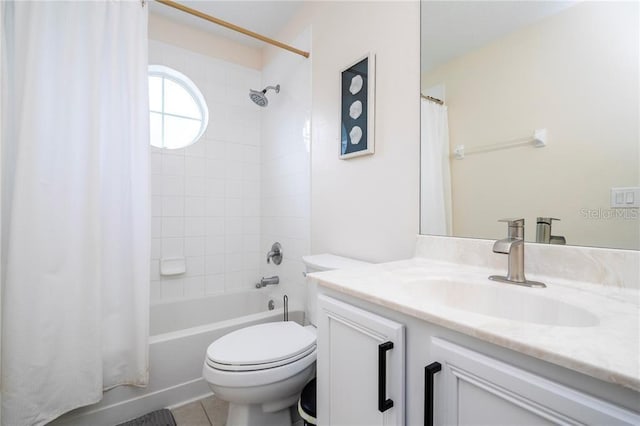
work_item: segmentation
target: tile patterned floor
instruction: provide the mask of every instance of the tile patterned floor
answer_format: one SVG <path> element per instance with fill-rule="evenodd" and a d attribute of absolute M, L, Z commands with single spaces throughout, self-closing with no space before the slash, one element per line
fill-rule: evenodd
<path fill-rule="evenodd" d="M 181 406 L 177 407 L 171 410 L 178 426 L 226 426 L 226 421 L 228 410 L 228 403 L 218 399 L 214 396 L 206 398 Z M 293 412 L 293 418 L 294 422 L 293 426 L 303 426 L 302 420 L 297 416 L 297 412 Z"/>
<path fill-rule="evenodd" d="M 207 398 L 184 405 L 173 409 L 172 412 L 178 426 L 226 426 L 228 403 L 212 396 Z"/>

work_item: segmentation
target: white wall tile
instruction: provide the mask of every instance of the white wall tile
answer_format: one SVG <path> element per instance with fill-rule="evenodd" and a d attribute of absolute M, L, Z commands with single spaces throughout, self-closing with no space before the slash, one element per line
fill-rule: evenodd
<path fill-rule="evenodd" d="M 243 238 L 241 235 L 225 235 L 225 254 L 229 255 L 233 254 L 236 255 L 243 252 L 243 248 L 243 244 L 242 246 Z"/>
<path fill-rule="evenodd" d="M 202 237 L 206 235 L 205 218 L 203 217 L 186 217 L 184 220 L 184 236 L 189 237 L 197 237 L 202 236 Z"/>
<path fill-rule="evenodd" d="M 227 161 L 238 162 L 243 162 L 245 161 L 243 149 L 242 145 L 231 143 L 225 143 L 225 158 Z"/>
<path fill-rule="evenodd" d="M 162 199 L 162 217 L 184 217 L 184 198 L 176 196 L 163 196 Z"/>
<path fill-rule="evenodd" d="M 185 195 L 190 196 L 204 196 L 205 192 L 204 177 L 198 176 L 187 176 L 185 186 Z"/>
<path fill-rule="evenodd" d="M 180 196 L 184 195 L 185 186 L 184 176 L 174 175 L 162 175 L 161 179 L 162 185 L 162 195 L 169 196 Z"/>
<path fill-rule="evenodd" d="M 185 276 L 188 277 L 196 276 L 200 276 L 205 274 L 205 256 L 200 256 L 198 257 L 186 257 L 186 271 Z"/>
<path fill-rule="evenodd" d="M 242 209 L 243 204 L 241 198 L 225 198 L 225 217 L 231 218 L 234 217 L 239 217 L 243 215 L 243 207 Z"/>
<path fill-rule="evenodd" d="M 243 180 L 226 180 L 225 183 L 225 198 L 241 198 L 243 194 Z"/>
<path fill-rule="evenodd" d="M 260 234 L 260 217 L 244 217 L 242 221 L 243 225 L 243 234 Z"/>
<path fill-rule="evenodd" d="M 152 217 L 162 216 L 162 197 L 160 196 L 152 196 L 151 199 L 151 211 Z"/>
<path fill-rule="evenodd" d="M 225 179 L 243 179 L 243 169 L 244 163 L 237 161 L 225 161 Z"/>
<path fill-rule="evenodd" d="M 182 278 L 169 279 L 163 278 L 161 282 L 161 291 L 163 300 L 170 299 L 182 298 L 184 295 L 184 287 Z"/>
<path fill-rule="evenodd" d="M 184 236 L 184 217 L 162 217 L 162 237 L 180 237 Z"/>
<path fill-rule="evenodd" d="M 261 203 L 260 199 L 256 198 L 247 198 L 243 200 L 243 208 L 242 212 L 244 217 L 250 217 L 259 216 L 261 213 Z"/>
<path fill-rule="evenodd" d="M 151 222 L 151 237 L 154 238 L 158 238 L 162 236 L 161 227 L 161 218 L 159 217 L 152 217 Z"/>
<path fill-rule="evenodd" d="M 151 158 L 150 165 L 151 173 L 154 174 L 162 174 L 162 157 L 161 153 L 152 153 L 150 154 Z"/>
<path fill-rule="evenodd" d="M 243 219 L 240 217 L 227 217 L 224 222 L 225 230 L 225 235 L 241 235 L 243 231 L 242 226 Z"/>
<path fill-rule="evenodd" d="M 154 195 L 162 195 L 162 175 L 157 174 L 159 175 L 152 175 L 150 180 L 151 182 L 151 194 Z"/>
<path fill-rule="evenodd" d="M 260 150 L 258 146 L 243 145 L 242 148 L 242 157 L 244 162 L 252 164 L 260 164 Z"/>
<path fill-rule="evenodd" d="M 161 256 L 161 241 L 163 241 L 159 238 L 153 238 L 152 237 L 150 249 L 151 247 L 151 259 L 159 259 Z"/>
<path fill-rule="evenodd" d="M 203 137 L 202 139 L 195 143 L 185 148 L 185 155 L 188 157 L 193 157 L 204 158 L 206 150 L 206 141 Z"/>
<path fill-rule="evenodd" d="M 202 236 L 203 237 L 189 237 L 185 238 L 184 243 L 184 254 L 186 257 L 203 256 L 205 255 L 205 247 L 206 237 Z"/>
<path fill-rule="evenodd" d="M 201 276 L 189 277 L 184 278 L 184 297 L 196 297 L 205 295 L 205 276 Z"/>
<path fill-rule="evenodd" d="M 207 275 L 205 278 L 205 288 L 206 294 L 214 294 L 221 293 L 225 291 L 225 274 L 217 274 L 215 275 Z"/>
<path fill-rule="evenodd" d="M 205 174 L 206 178 L 217 179 L 226 179 L 226 168 L 225 161 L 221 159 L 206 159 Z"/>
<path fill-rule="evenodd" d="M 226 272 L 224 276 L 224 285 L 225 291 L 231 291 L 238 290 L 242 285 L 243 275 L 242 271 L 236 271 L 232 272 Z"/>
<path fill-rule="evenodd" d="M 208 141 L 206 145 L 206 158 L 210 160 L 225 160 L 225 143 L 221 141 L 213 139 Z"/>
<path fill-rule="evenodd" d="M 242 164 L 242 173 L 243 179 L 251 181 L 260 181 L 261 175 L 261 169 L 258 165 L 246 163 Z"/>
<path fill-rule="evenodd" d="M 183 257 L 185 254 L 185 241 L 183 237 L 175 238 L 165 238 L 167 237 L 161 239 L 161 258 L 168 258 Z"/>
<path fill-rule="evenodd" d="M 150 283 L 150 300 L 152 303 L 155 302 L 162 300 L 162 294 L 161 281 L 153 281 L 153 279 Z"/>
<path fill-rule="evenodd" d="M 185 161 L 184 157 L 180 156 L 170 155 L 162 155 L 162 175 L 184 175 L 185 171 Z"/>
<path fill-rule="evenodd" d="M 247 252 L 243 253 L 243 269 L 248 270 L 252 270 L 259 271 L 262 262 L 266 262 L 266 256 L 263 256 L 261 252 L 257 251 L 252 252 Z M 256 246 L 257 247 L 260 245 Z"/>
<path fill-rule="evenodd" d="M 205 271 L 206 275 L 224 274 L 225 268 L 225 259 L 224 255 L 216 255 L 214 256 L 206 256 L 205 261 Z"/>
<path fill-rule="evenodd" d="M 205 159 L 202 155 L 198 157 L 193 156 L 189 156 L 185 157 L 185 174 L 188 176 L 205 176 Z M 193 145 L 203 145 L 197 143 Z"/>
<path fill-rule="evenodd" d="M 207 178 L 205 182 L 205 196 L 214 198 L 219 197 L 221 198 L 225 196 L 225 179 L 211 179 Z"/>
<path fill-rule="evenodd" d="M 260 121 L 262 110 L 249 101 L 247 93 L 249 87 L 260 88 L 261 72 L 208 57 L 156 41 L 150 41 L 150 62 L 165 64 L 185 74 L 201 89 L 209 109 L 209 124 L 203 138 L 190 146 L 180 150 L 151 149 L 152 215 L 151 278 L 153 282 L 150 297 L 154 302 L 183 297 L 196 297 L 248 287 L 249 282 L 259 275 L 261 221 L 259 216 L 260 192 Z M 159 272 L 159 261 L 163 258 L 186 257 L 187 272 L 178 277 L 160 277 Z M 249 205 L 254 217 L 245 217 L 245 204 Z"/>
<path fill-rule="evenodd" d="M 159 260 L 156 260 L 152 259 L 150 263 L 150 278 L 152 281 L 156 280 L 154 281 L 160 280 L 160 267 Z"/>
<path fill-rule="evenodd" d="M 221 216 L 222 217 L 210 217 L 206 218 L 205 223 L 205 230 L 207 236 L 219 236 L 225 234 L 225 218 Z"/>
<path fill-rule="evenodd" d="M 184 212 L 187 217 L 201 216 L 205 216 L 205 197 L 185 197 L 185 208 Z"/>
<path fill-rule="evenodd" d="M 225 198 L 216 198 L 208 197 L 205 201 L 205 215 L 208 217 L 225 217 Z"/>
<path fill-rule="evenodd" d="M 207 235 L 205 242 L 205 253 L 207 257 L 213 255 L 224 255 L 225 251 L 225 239 L 224 235 L 215 235 L 217 236 Z"/>

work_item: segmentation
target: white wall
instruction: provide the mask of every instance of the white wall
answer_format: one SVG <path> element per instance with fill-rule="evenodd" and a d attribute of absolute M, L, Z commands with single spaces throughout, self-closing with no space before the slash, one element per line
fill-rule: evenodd
<path fill-rule="evenodd" d="M 462 143 L 466 149 L 532 135 L 535 128 L 547 128 L 550 145 L 540 149 L 522 147 L 471 156 L 451 163 L 453 195 L 454 235 L 495 239 L 507 234 L 505 226 L 496 220 L 505 217 L 526 216 L 527 240 L 535 240 L 536 216 L 546 216 L 560 218 L 553 226 L 553 235 L 565 235 L 568 244 L 640 249 L 640 222 L 637 217 L 593 219 L 583 215 L 583 209 L 610 212 L 610 187 L 640 186 L 639 115 L 639 63 L 638 2 L 580 2 L 574 6 L 447 63 L 423 75 L 422 88 L 444 83 L 446 87 L 451 147 Z"/>
<path fill-rule="evenodd" d="M 199 53 L 207 56 L 258 70 L 262 68 L 262 57 L 260 49 L 250 47 L 196 28 L 176 22 L 154 13 L 150 13 L 148 31 L 150 39 L 185 48 L 195 53 Z"/>
<path fill-rule="evenodd" d="M 287 293 L 292 307 L 294 303 L 300 306 L 304 303 L 306 288 L 302 274 L 304 267 L 301 257 L 310 253 L 310 153 L 311 101 L 311 60 L 276 48 L 268 48 L 269 52 L 262 73 L 262 86 L 281 84 L 279 95 L 272 91 L 268 93 L 269 105 L 262 110 L 262 125 L 261 142 L 262 146 L 261 223 L 261 254 L 266 254 L 276 240 L 282 244 L 284 257 L 281 265 L 268 264 L 261 257 L 261 273 L 265 276 L 279 275 L 282 283 L 273 290 L 273 297 L 281 301 L 282 295 Z M 310 49 L 311 31 L 308 27 L 298 36 L 287 42 L 301 49 Z"/>
<path fill-rule="evenodd" d="M 313 253 L 330 252 L 371 261 L 388 261 L 412 256 L 419 223 L 419 100 L 420 78 L 419 48 L 420 16 L 418 2 L 310 2 L 303 7 L 287 30 L 293 34 L 307 26 L 312 26 L 312 80 L 311 231 L 311 249 Z M 339 73 L 341 69 L 367 52 L 375 52 L 377 69 L 375 143 L 375 155 L 346 160 L 338 159 L 340 140 L 340 100 Z"/>
<path fill-rule="evenodd" d="M 257 88 L 261 83 L 260 71 L 203 55 L 155 40 L 149 40 L 149 63 L 166 65 L 185 74 L 199 87 L 205 98 L 209 109 L 209 126 L 202 140 L 182 150 L 166 150 L 152 149 L 152 231 L 151 298 L 153 302 L 184 297 L 194 297 L 252 287 L 259 277 L 260 262 L 263 256 L 260 243 L 260 109 L 248 100 L 248 88 Z M 180 257 L 186 257 L 187 273 L 173 278 L 159 276 L 159 259 L 165 257 Z"/>

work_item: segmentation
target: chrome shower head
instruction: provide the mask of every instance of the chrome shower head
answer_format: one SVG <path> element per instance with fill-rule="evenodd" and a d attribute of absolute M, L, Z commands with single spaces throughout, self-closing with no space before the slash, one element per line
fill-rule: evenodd
<path fill-rule="evenodd" d="M 278 94 L 280 90 L 280 86 L 279 84 L 275 86 L 268 86 L 261 91 L 257 91 L 250 88 L 249 96 L 252 101 L 256 104 L 261 107 L 266 107 L 268 104 L 268 100 L 266 96 L 266 92 L 270 89 L 273 89 Z"/>

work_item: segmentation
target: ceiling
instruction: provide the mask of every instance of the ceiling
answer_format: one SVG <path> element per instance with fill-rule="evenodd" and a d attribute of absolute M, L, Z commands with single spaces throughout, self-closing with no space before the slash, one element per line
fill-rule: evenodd
<path fill-rule="evenodd" d="M 300 8 L 302 1 L 243 0 L 227 1 L 211 1 L 201 0 L 183 1 L 177 0 L 180 4 L 229 22 L 268 37 L 275 38 L 281 30 Z M 151 0 L 150 5 L 151 12 L 165 17 L 177 22 L 223 37 L 227 38 L 248 46 L 260 48 L 264 43 L 236 32 Z"/>
<path fill-rule="evenodd" d="M 495 0 L 491 1 L 443 1 L 421 0 L 421 68 L 423 72 L 543 18 L 556 13 L 574 4 L 577 0 L 532 1 L 528 0 L 514 1 Z M 181 4 L 269 37 L 277 39 L 279 33 L 300 8 L 305 0 L 240 0 L 226 1 L 194 0 L 184 1 L 178 0 Z M 150 11 L 180 23 L 256 48 L 261 48 L 264 43 L 151 0 Z"/>
<path fill-rule="evenodd" d="M 575 4 L 575 0 L 567 1 L 429 1 L 421 0 L 421 71 L 424 72 L 495 40 L 543 18 L 561 11 Z"/>

